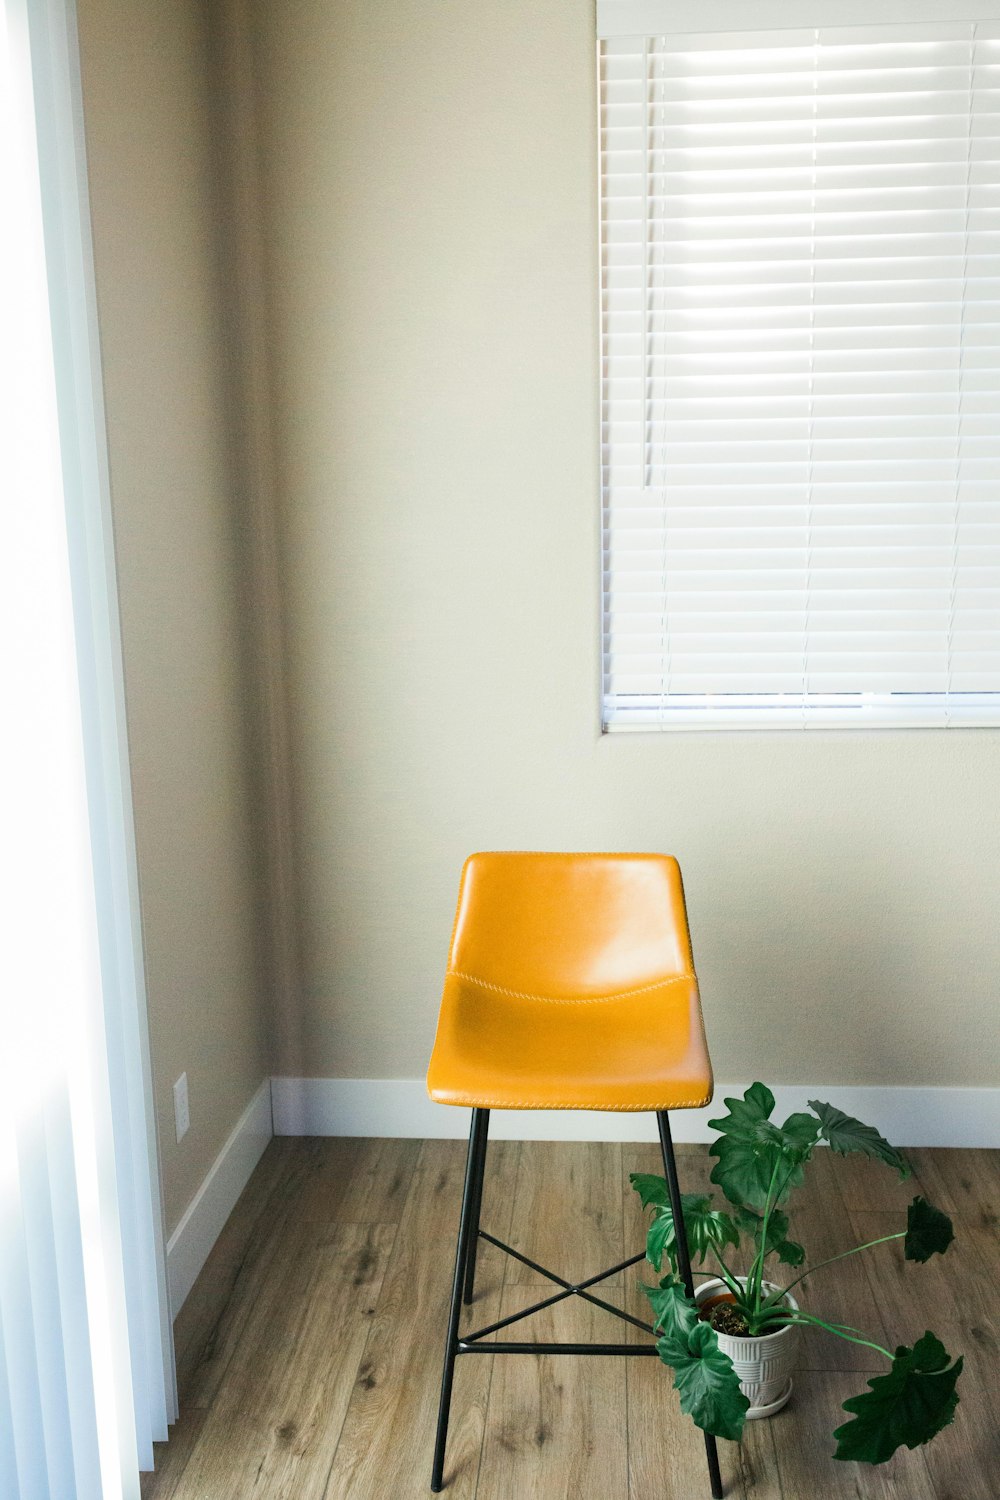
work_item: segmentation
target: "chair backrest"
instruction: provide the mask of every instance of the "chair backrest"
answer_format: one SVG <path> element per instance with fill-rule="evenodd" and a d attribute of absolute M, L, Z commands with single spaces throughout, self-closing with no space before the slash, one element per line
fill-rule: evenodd
<path fill-rule="evenodd" d="M 611 854 L 488 852 L 471 855 L 463 868 L 448 970 L 518 993 L 567 998 L 614 994 L 694 973 L 679 866 L 673 857 L 656 854 Z"/>

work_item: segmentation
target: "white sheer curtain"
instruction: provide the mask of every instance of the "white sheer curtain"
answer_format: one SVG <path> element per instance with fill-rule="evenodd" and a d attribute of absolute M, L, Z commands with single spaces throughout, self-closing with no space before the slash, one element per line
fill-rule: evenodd
<path fill-rule="evenodd" d="M 7 1500 L 107 1500 L 138 1496 L 138 1476 L 176 1408 L 149 1090 L 105 457 L 91 272 L 73 12 L 65 0 L 0 0 L 0 644 L 3 715 L 0 748 L 0 1036 L 6 1072 L 0 1096 L 0 1494 Z"/>

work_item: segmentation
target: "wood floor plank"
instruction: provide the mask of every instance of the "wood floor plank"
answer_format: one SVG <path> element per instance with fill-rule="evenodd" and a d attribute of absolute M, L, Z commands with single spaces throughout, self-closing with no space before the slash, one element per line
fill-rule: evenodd
<path fill-rule="evenodd" d="M 978 1325 L 981 1335 L 961 1350 L 957 1338 L 946 1325 L 935 1330 L 950 1352 L 966 1354 L 966 1363 L 958 1387 L 958 1407 L 954 1423 L 922 1450 L 939 1500 L 997 1500 L 997 1477 L 1000 1473 L 1000 1429 L 997 1425 L 997 1374 L 1000 1370 L 1000 1344 L 994 1331 Z"/>
<path fill-rule="evenodd" d="M 995 1276 L 990 1276 L 981 1265 L 976 1247 L 963 1238 L 962 1222 L 956 1221 L 956 1239 L 944 1255 L 933 1255 L 925 1264 L 905 1261 L 902 1240 L 879 1245 L 856 1257 L 863 1265 L 883 1312 L 889 1347 L 905 1342 L 910 1343 L 922 1334 L 933 1316 L 956 1325 L 999 1322 L 1000 1314 L 996 1298 Z M 900 1232 L 899 1214 L 868 1213 L 851 1214 L 855 1236 L 865 1241 Z"/>
<path fill-rule="evenodd" d="M 820 1155 L 826 1157 L 840 1197 L 848 1211 L 893 1211 L 905 1218 L 907 1206 L 919 1189 L 912 1178 L 903 1179 L 896 1170 L 883 1163 L 855 1154 L 845 1157 L 821 1148 Z"/>
<path fill-rule="evenodd" d="M 993 1235 L 1000 1255 L 1000 1153 L 986 1150 L 958 1149 L 948 1151 L 940 1149 L 920 1149 L 908 1153 L 919 1183 L 919 1188 L 933 1204 L 972 1227 L 976 1227 Z"/>
<path fill-rule="evenodd" d="M 276 1142 L 197 1287 L 186 1338 L 204 1343 L 190 1386 L 201 1404 L 185 1406 L 168 1445 L 157 1445 L 158 1473 L 142 1479 L 145 1500 L 421 1500 L 427 1494 L 446 1315 L 465 1160 L 464 1142 L 298 1141 Z M 956 1422 L 929 1445 L 876 1469 L 839 1464 L 830 1457 L 843 1399 L 864 1390 L 868 1374 L 886 1368 L 880 1356 L 860 1351 L 861 1368 L 835 1371 L 833 1361 L 858 1359 L 852 1347 L 823 1334 L 806 1335 L 791 1405 L 774 1419 L 749 1425 L 741 1445 L 719 1444 L 728 1496 L 752 1500 L 996 1500 L 1000 1445 L 994 1393 L 1000 1380 L 995 1214 L 1000 1152 L 911 1152 L 917 1181 L 903 1184 L 903 1204 L 918 1190 L 954 1216 L 958 1241 L 945 1257 L 905 1268 L 897 1246 L 881 1247 L 827 1268 L 803 1289 L 803 1306 L 866 1327 L 881 1343 L 910 1342 L 929 1325 L 967 1361 Z M 679 1413 L 671 1373 L 655 1360 L 465 1356 L 459 1360 L 446 1474 L 449 1500 L 675 1500 L 708 1500 L 702 1438 Z M 512 1214 L 525 1212 L 525 1249 L 561 1269 L 575 1242 L 585 1242 L 585 1263 L 567 1269 L 588 1272 L 643 1246 L 644 1224 L 627 1172 L 661 1170 L 656 1146 L 624 1146 L 616 1179 L 608 1153 L 501 1141 L 490 1147 L 482 1225 L 510 1240 Z M 890 1173 L 840 1172 L 846 1162 L 823 1155 L 794 1205 L 797 1230 L 814 1260 L 904 1223 Z M 517 1282 L 518 1265 L 483 1244 L 469 1328 L 538 1298 L 540 1286 Z M 549 1337 L 647 1337 L 576 1301 L 546 1315 Z M 676 1149 L 683 1191 L 704 1190 L 712 1163 L 703 1146 Z M 638 1283 L 654 1274 L 640 1262 L 608 1296 L 644 1319 L 649 1313 Z M 205 1332 L 206 1311 L 222 1294 L 225 1313 Z"/>
<path fill-rule="evenodd" d="M 396 1225 L 335 1225 L 312 1239 L 305 1237 L 275 1258 L 268 1280 L 235 1350 L 175 1492 L 175 1500 L 243 1500 L 251 1494 L 273 1500 L 322 1500 L 377 1298 L 395 1240 Z"/>
<path fill-rule="evenodd" d="M 512 1356 L 495 1359 L 476 1500 L 610 1500 L 627 1495 L 628 1475 L 626 1423 L 625 1359 L 612 1357 Z M 611 1315 L 574 1298 L 519 1324 L 513 1337 L 535 1340 L 592 1341 L 618 1338 L 618 1323 Z M 535 1288 L 513 1285 L 503 1292 L 503 1317 L 537 1300 Z"/>
<path fill-rule="evenodd" d="M 414 1139 L 381 1138 L 377 1139 L 327 1137 L 308 1141 L 300 1155 L 299 1176 L 295 1191 L 295 1214 L 301 1217 L 324 1222 L 359 1223 L 367 1222 L 394 1223 L 399 1221 L 417 1162 L 421 1142 Z"/>
<path fill-rule="evenodd" d="M 524 1142 L 522 1148 L 515 1195 L 511 1244 L 525 1255 L 570 1280 L 582 1279 L 624 1259 L 622 1213 L 623 1174 L 621 1145 L 617 1143 L 561 1142 L 557 1143 Z M 507 1285 L 551 1285 L 545 1279 L 523 1265 L 512 1263 L 507 1271 Z M 604 1283 L 608 1286 L 619 1285 L 619 1276 Z"/>
<path fill-rule="evenodd" d="M 996 1279 L 981 1262 L 977 1247 L 963 1241 L 961 1219 L 956 1220 L 956 1241 L 943 1256 L 934 1255 L 926 1264 L 906 1263 L 900 1241 L 878 1247 L 865 1254 L 865 1268 L 884 1313 L 889 1336 L 886 1347 L 893 1349 L 901 1342 L 911 1346 L 929 1327 L 941 1340 L 953 1358 L 962 1354 L 966 1363 L 958 1386 L 960 1400 L 955 1423 L 923 1450 L 940 1500 L 995 1500 L 1000 1462 L 1000 1428 L 997 1423 L 995 1390 L 1000 1363 L 1000 1313 L 996 1299 Z M 864 1213 L 852 1215 L 857 1233 L 867 1239 L 897 1230 L 898 1215 Z"/>
<path fill-rule="evenodd" d="M 708 1180 L 716 1159 L 708 1155 L 708 1144 L 680 1143 L 673 1146 L 681 1191 L 714 1193 L 721 1199 L 721 1190 Z M 622 1144 L 623 1178 L 626 1191 L 631 1197 L 636 1197 L 629 1184 L 629 1173 L 639 1172 L 665 1176 L 660 1146 L 656 1143 L 642 1142 Z"/>
<path fill-rule="evenodd" d="M 466 1155 L 464 1143 L 449 1141 L 424 1142 L 399 1224 L 397 1243 L 370 1330 L 327 1485 L 326 1500 L 408 1500 L 428 1493 L 445 1334 Z M 458 1360 L 445 1471 L 449 1500 L 470 1500 L 475 1495 L 492 1364 L 490 1357 L 471 1356 Z M 483 1214 L 503 1238 L 509 1232 L 519 1145 L 502 1142 L 490 1147 Z M 494 1253 L 485 1253 L 480 1261 L 475 1307 L 462 1327 L 481 1326 L 499 1316 L 502 1263 Z"/>
<path fill-rule="evenodd" d="M 509 1244 L 514 1198 L 523 1143 L 506 1141 L 490 1143 L 487 1150 L 480 1227 Z M 487 1319 L 481 1316 L 482 1305 L 499 1295 L 510 1271 L 516 1264 L 506 1254 L 481 1239 L 478 1243 L 474 1299 L 466 1315 L 468 1322 L 463 1321 L 463 1328 L 482 1326 Z M 453 1235 L 457 1233 L 457 1209 L 456 1221 L 452 1228 Z"/>
<path fill-rule="evenodd" d="M 622 1231 L 623 1257 L 644 1249 L 650 1214 L 650 1210 L 643 1210 L 639 1197 L 629 1182 L 631 1172 L 663 1176 L 663 1165 L 659 1146 L 647 1143 L 627 1143 L 622 1146 Z M 623 1306 L 636 1317 L 645 1318 L 648 1312 L 648 1304 L 637 1289 L 642 1281 L 655 1286 L 655 1276 L 651 1266 L 644 1258 L 635 1267 L 627 1269 L 622 1276 Z M 689 1191 L 680 1162 L 680 1148 L 678 1148 L 678 1169 L 682 1191 Z"/>
<path fill-rule="evenodd" d="M 844 1400 L 866 1389 L 866 1374 L 815 1370 L 796 1372 L 793 1395 L 787 1406 L 774 1416 L 751 1425 L 770 1429 L 783 1500 L 919 1500 L 937 1500 L 923 1457 L 923 1450 L 898 1452 L 886 1465 L 873 1466 L 836 1461 L 832 1456 L 836 1446 L 831 1433 L 849 1417 L 841 1409 Z"/>
<path fill-rule="evenodd" d="M 1000 1264 L 1000 1151 L 921 1149 L 910 1154 L 917 1177 L 919 1189 L 927 1199 L 952 1217 L 957 1237 L 957 1249 L 961 1260 L 971 1255 L 978 1263 L 978 1276 L 986 1276 L 989 1287 L 995 1285 Z"/>
<path fill-rule="evenodd" d="M 626 1361 L 629 1500 L 708 1500 L 709 1485 L 703 1433 L 681 1412 L 671 1371 L 657 1359 L 637 1358 Z M 773 1448 L 766 1422 L 747 1423 L 742 1443 L 719 1441 L 718 1448 L 725 1493 L 732 1500 L 783 1500 L 775 1470 Z"/>
<path fill-rule="evenodd" d="M 239 1288 L 264 1245 L 269 1247 L 272 1241 L 264 1219 L 276 1191 L 280 1189 L 296 1156 L 294 1141 L 274 1138 L 269 1144 L 233 1210 L 173 1325 L 178 1384 L 182 1405 L 206 1405 L 211 1391 L 201 1378 L 202 1366 L 211 1363 L 219 1342 L 228 1306 L 240 1300 Z"/>
<path fill-rule="evenodd" d="M 842 1159 L 817 1151 L 807 1168 L 805 1182 L 790 1201 L 791 1237 L 806 1246 L 806 1263 L 814 1264 L 855 1245 L 854 1228 L 839 1192 L 837 1171 Z M 880 1308 L 859 1258 L 854 1256 L 821 1269 L 794 1290 L 802 1310 L 828 1320 L 861 1328 L 871 1339 L 883 1344 L 886 1334 Z M 801 1330 L 799 1366 L 803 1370 L 850 1371 L 879 1370 L 880 1356 L 867 1348 L 847 1342 L 820 1329 Z M 775 1271 L 775 1280 L 787 1285 L 798 1273 L 782 1266 Z"/>
<path fill-rule="evenodd" d="M 154 1444 L 155 1471 L 140 1475 L 141 1500 L 174 1500 L 178 1485 L 205 1420 L 205 1408 L 193 1407 L 182 1411 L 178 1421 L 170 1427 L 168 1441 Z"/>
<path fill-rule="evenodd" d="M 190 1345 L 178 1380 L 183 1404 L 209 1405 L 260 1296 L 276 1255 L 291 1255 L 297 1246 L 315 1237 L 318 1225 L 398 1221 L 421 1143 L 414 1141 L 321 1138 L 317 1140 L 284 1140 L 279 1175 L 243 1249 L 242 1259 L 232 1266 L 231 1284 L 226 1298 L 218 1306 L 214 1325 L 201 1327 L 201 1342 Z"/>
<path fill-rule="evenodd" d="M 934 1148 L 910 1148 L 905 1153 L 914 1173 L 917 1183 L 914 1190 L 920 1192 L 938 1207 L 950 1215 L 955 1215 L 959 1210 L 953 1191 L 958 1189 L 957 1177 L 964 1174 L 966 1151 L 959 1149 L 941 1150 Z M 873 1205 L 859 1205 L 867 1208 Z"/>

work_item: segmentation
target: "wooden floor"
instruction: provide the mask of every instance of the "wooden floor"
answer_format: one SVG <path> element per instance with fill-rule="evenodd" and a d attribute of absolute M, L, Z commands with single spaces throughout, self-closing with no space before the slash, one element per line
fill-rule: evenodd
<path fill-rule="evenodd" d="M 177 1322 L 182 1414 L 142 1486 L 145 1500 L 405 1500 L 428 1495 L 438 1384 L 464 1163 L 464 1145 L 445 1141 L 283 1139 L 271 1143 Z M 862 1160 L 817 1158 L 793 1229 L 814 1259 L 897 1228 L 916 1190 L 953 1216 L 958 1242 L 945 1258 L 905 1268 L 896 1245 L 884 1246 L 821 1272 L 802 1304 L 864 1329 L 891 1348 L 933 1327 L 951 1352 L 967 1356 L 956 1422 L 927 1448 L 903 1452 L 878 1469 L 833 1462 L 831 1437 L 843 1399 L 864 1389 L 867 1372 L 886 1368 L 879 1355 L 817 1332 L 806 1337 L 792 1402 L 778 1417 L 748 1425 L 742 1444 L 719 1443 L 727 1495 L 744 1500 L 835 1500 L 996 1500 L 1000 1493 L 1000 1151 L 911 1151 L 917 1186 Z M 476 1357 L 458 1360 L 444 1493 L 452 1500 L 695 1500 L 708 1494 L 701 1437 L 679 1413 L 671 1375 L 656 1359 Z M 498 1143 L 490 1147 L 482 1226 L 554 1269 L 582 1278 L 642 1245 L 643 1227 L 627 1173 L 660 1170 L 655 1146 Z M 527 1269 L 485 1245 L 469 1327 L 482 1325 L 544 1295 Z M 575 1299 L 533 1320 L 539 1338 L 620 1340 L 623 1324 Z M 704 1185 L 711 1164 L 702 1147 L 680 1147 L 677 1153 L 684 1190 Z M 637 1267 L 609 1283 L 609 1298 L 645 1315 Z"/>

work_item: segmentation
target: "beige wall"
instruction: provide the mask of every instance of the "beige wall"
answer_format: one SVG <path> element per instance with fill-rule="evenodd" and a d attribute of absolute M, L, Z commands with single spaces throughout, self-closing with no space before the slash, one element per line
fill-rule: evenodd
<path fill-rule="evenodd" d="M 719 1077 L 794 1082 L 1000 1084 L 994 997 L 999 964 L 1000 738 L 994 731 L 599 737 L 594 8 L 585 0 L 285 0 L 256 0 L 281 493 L 304 983 L 302 1004 L 283 1006 L 277 1072 L 313 1075 L 418 1076 L 428 1056 L 460 862 L 475 847 L 662 849 L 677 853 L 685 873 L 709 1031 Z"/>
<path fill-rule="evenodd" d="M 80 24 L 155 1072 L 168 1229 L 173 1228 L 264 1073 L 402 1078 L 422 1074 L 430 1046 L 460 861 L 473 847 L 666 848 L 681 858 L 718 1076 L 788 1082 L 1000 1083 L 991 995 L 1000 952 L 994 909 L 1000 876 L 999 739 L 993 732 L 599 736 L 594 46 L 591 7 L 576 0 L 420 0 L 250 0 L 262 158 L 267 288 L 254 265 L 253 86 L 243 70 L 242 0 L 80 0 Z M 170 1085 L 188 1070 L 192 1131 L 175 1145 Z M 281 500 L 273 539 L 269 506 L 272 421 Z M 242 152 L 224 153 L 222 97 L 234 110 Z M 294 768 L 292 818 L 282 813 L 286 759 Z M 237 203 L 239 236 L 226 230 L 225 204 Z M 283 713 L 282 652 L 290 674 L 287 721 Z"/>
<path fill-rule="evenodd" d="M 256 957 L 256 855 L 248 806 L 249 776 L 244 700 L 238 529 L 227 443 L 226 376 L 219 296 L 218 243 L 204 9 L 196 0 L 80 0 L 79 15 L 99 306 L 105 377 L 139 865 L 147 959 L 151 1040 L 167 1225 L 171 1231 L 267 1070 Z M 183 1070 L 188 1071 L 192 1128 L 179 1146 L 175 1141 L 171 1084 Z"/>

